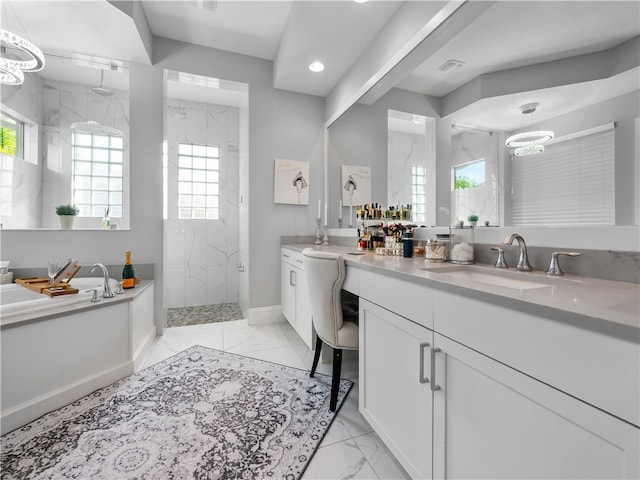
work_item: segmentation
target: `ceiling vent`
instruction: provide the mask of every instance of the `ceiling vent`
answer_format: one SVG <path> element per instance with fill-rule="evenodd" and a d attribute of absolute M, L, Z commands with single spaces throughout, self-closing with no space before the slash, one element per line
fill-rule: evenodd
<path fill-rule="evenodd" d="M 460 68 L 465 65 L 465 62 L 460 61 L 458 60 L 450 59 L 441 65 L 438 69 L 438 70 L 443 72 L 448 73 L 452 72 Z"/>

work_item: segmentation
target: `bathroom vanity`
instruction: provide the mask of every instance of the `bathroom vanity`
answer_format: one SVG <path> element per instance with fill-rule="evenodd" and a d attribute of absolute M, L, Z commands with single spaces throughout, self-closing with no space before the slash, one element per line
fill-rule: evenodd
<path fill-rule="evenodd" d="M 425 264 L 424 259 L 352 254 L 353 248 L 333 246 L 325 248 L 344 253 L 347 273 L 344 288 L 360 297 L 359 326 L 359 409 L 412 478 L 637 478 L 640 474 L 640 285 L 572 276 L 553 278 L 538 272 L 499 271 L 490 267 Z M 290 246 L 298 252 L 307 246 Z"/>

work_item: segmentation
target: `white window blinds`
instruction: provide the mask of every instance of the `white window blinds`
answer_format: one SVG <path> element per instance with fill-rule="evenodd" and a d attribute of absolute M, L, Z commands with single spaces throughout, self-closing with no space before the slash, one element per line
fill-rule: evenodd
<path fill-rule="evenodd" d="M 615 221 L 614 184 L 615 132 L 612 123 L 600 131 L 546 146 L 545 151 L 536 155 L 520 157 L 512 156 L 512 225 L 566 225 L 589 224 L 613 225 Z"/>

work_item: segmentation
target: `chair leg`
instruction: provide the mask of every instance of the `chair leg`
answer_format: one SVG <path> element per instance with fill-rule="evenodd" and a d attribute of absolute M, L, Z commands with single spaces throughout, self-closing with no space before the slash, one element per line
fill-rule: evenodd
<path fill-rule="evenodd" d="M 333 412 L 336 410 L 338 393 L 339 389 L 341 370 L 342 353 L 342 349 L 333 348 L 333 367 L 332 382 L 330 404 L 329 410 Z"/>
<path fill-rule="evenodd" d="M 312 367 L 310 374 L 310 377 L 314 377 L 319 360 L 321 351 L 321 348 L 323 343 L 320 337 L 318 336 L 317 336 L 315 352 Z"/>

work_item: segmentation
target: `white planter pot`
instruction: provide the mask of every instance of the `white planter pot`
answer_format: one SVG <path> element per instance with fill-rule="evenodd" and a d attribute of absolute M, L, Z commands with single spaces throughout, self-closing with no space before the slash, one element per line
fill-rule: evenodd
<path fill-rule="evenodd" d="M 73 223 L 75 216 L 73 215 L 59 215 L 61 229 L 72 229 L 73 227 Z"/>

